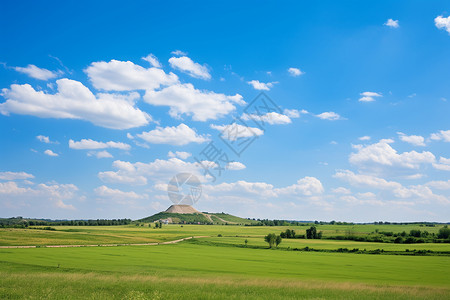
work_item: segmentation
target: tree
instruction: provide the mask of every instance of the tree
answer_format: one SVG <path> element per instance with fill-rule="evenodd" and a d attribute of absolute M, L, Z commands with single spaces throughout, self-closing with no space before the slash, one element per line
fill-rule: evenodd
<path fill-rule="evenodd" d="M 316 239 L 317 237 L 317 230 L 315 226 L 314 226 L 310 227 L 310 228 L 306 230 L 306 235 L 307 239 Z"/>
<path fill-rule="evenodd" d="M 439 239 L 446 239 L 450 237 L 450 227 L 449 229 L 447 225 L 446 224 L 443 228 L 439 229 L 438 236 Z"/>
<path fill-rule="evenodd" d="M 278 247 L 278 246 L 282 241 L 282 239 L 280 235 L 278 235 L 277 237 L 276 235 L 275 244 L 276 242 L 276 247 Z"/>
<path fill-rule="evenodd" d="M 271 233 L 264 237 L 266 243 L 267 242 L 269 244 L 269 248 L 272 248 L 273 246 L 276 242 L 276 235 L 272 233 Z"/>
<path fill-rule="evenodd" d="M 248 240 L 248 239 L 245 239 L 245 245 L 247 248 Z"/>

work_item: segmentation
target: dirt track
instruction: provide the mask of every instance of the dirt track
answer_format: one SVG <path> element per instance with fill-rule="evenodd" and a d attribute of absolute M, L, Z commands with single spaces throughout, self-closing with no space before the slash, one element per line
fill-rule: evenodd
<path fill-rule="evenodd" d="M 193 237 L 188 237 L 176 240 L 164 242 L 156 243 L 140 243 L 118 244 L 103 244 L 81 245 L 50 245 L 28 246 L 0 246 L 0 249 L 23 248 L 60 248 L 81 247 L 105 247 L 126 246 L 149 246 L 158 245 L 173 244 L 194 238 L 201 238 L 210 237 L 208 236 L 191 236 Z"/>

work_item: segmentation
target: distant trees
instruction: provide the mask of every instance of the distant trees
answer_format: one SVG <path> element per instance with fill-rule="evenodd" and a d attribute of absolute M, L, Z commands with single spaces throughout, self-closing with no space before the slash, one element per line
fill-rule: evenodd
<path fill-rule="evenodd" d="M 450 236 L 450 227 L 449 229 L 447 225 L 446 224 L 443 228 L 439 229 L 438 236 L 439 239 L 448 239 Z"/>
<path fill-rule="evenodd" d="M 309 239 L 321 239 L 322 237 L 322 231 L 318 232 L 315 226 L 313 226 L 306 230 L 306 238 Z"/>
<path fill-rule="evenodd" d="M 281 232 L 280 236 L 282 237 L 280 238 L 284 238 L 291 239 L 296 237 L 295 231 L 290 229 L 286 229 L 286 231 L 285 232 Z"/>
<path fill-rule="evenodd" d="M 271 233 L 266 236 L 265 236 L 264 240 L 269 244 L 269 248 L 273 248 L 273 247 L 275 244 L 277 248 L 282 241 L 282 239 L 280 235 L 278 235 L 278 236 L 273 233 Z"/>

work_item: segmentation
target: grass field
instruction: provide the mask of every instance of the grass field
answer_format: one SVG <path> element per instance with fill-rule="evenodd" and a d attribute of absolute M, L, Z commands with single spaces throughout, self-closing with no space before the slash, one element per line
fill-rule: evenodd
<path fill-rule="evenodd" d="M 294 229 L 297 234 L 304 234 L 308 226 L 256 226 L 214 225 L 163 225 L 162 229 L 149 228 L 147 223 L 145 226 L 126 225 L 122 226 L 54 226 L 55 231 L 28 229 L 0 228 L 0 246 L 21 245 L 50 245 L 91 244 L 136 243 L 142 243 L 161 242 L 178 239 L 189 236 L 217 236 L 219 233 L 225 237 L 234 237 L 238 236 L 247 237 L 252 236 L 261 237 L 269 233 L 274 233 L 278 234 L 288 228 Z M 398 232 L 406 231 L 408 232 L 413 229 L 426 230 L 432 233 L 437 233 L 442 226 L 430 227 L 422 227 L 419 225 L 317 225 L 318 230 L 323 231 L 325 236 L 330 236 L 342 234 L 350 231 L 352 234 L 359 235 L 370 233 L 376 230 Z M 405 248 L 411 248 L 420 244 L 416 244 Z"/>
<path fill-rule="evenodd" d="M 211 236 L 170 245 L 101 247 L 8 249 L 0 249 L 0 299 L 106 299 L 293 299 L 450 299 L 450 256 L 439 256 L 371 255 L 363 254 L 285 251 L 289 247 L 327 249 L 348 248 L 397 250 L 412 249 L 425 249 L 437 251 L 450 251 L 450 244 L 421 244 L 407 245 L 345 241 L 323 240 L 284 239 L 279 250 L 266 249 L 262 236 L 270 232 L 278 233 L 288 227 L 201 226 L 197 225 L 167 225 L 160 229 L 132 226 L 86 227 L 57 227 L 57 231 L 26 229 L 0 229 L 0 244 L 13 245 L 90 244 L 166 241 L 189 236 Z M 369 229 L 362 227 L 357 230 L 371 232 L 389 225 L 380 225 Z M 248 248 L 243 247 L 245 239 L 248 239 Z M 399 231 L 406 230 L 398 226 Z M 326 228 L 331 232 L 335 228 Z"/>

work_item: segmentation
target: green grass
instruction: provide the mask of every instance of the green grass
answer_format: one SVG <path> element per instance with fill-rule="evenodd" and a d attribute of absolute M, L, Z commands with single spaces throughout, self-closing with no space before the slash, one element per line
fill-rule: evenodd
<path fill-rule="evenodd" d="M 29 229 L 0 228 L 0 246 L 23 245 L 57 245 L 80 244 L 84 245 L 93 244 L 138 243 L 164 242 L 190 236 L 207 236 L 216 237 L 219 233 L 225 237 L 254 237 L 259 238 L 269 233 L 274 233 L 278 234 L 288 228 L 295 230 L 297 234 L 305 234 L 306 226 L 278 226 L 274 227 L 258 226 L 212 225 L 178 225 L 174 224 L 164 225 L 162 229 L 149 228 L 147 222 L 144 226 L 127 225 L 121 226 L 54 226 L 56 231 Z M 426 230 L 436 233 L 442 225 L 434 227 L 421 227 L 417 225 L 318 225 L 318 231 L 324 230 L 326 236 L 341 235 L 350 230 L 355 234 L 367 234 L 376 230 L 400 232 L 415 229 Z M 309 240 L 290 240 L 284 239 L 283 246 L 292 243 L 308 243 L 312 245 L 317 242 L 321 245 L 339 243 L 348 244 L 347 248 L 368 248 L 374 246 L 379 249 L 397 247 L 395 244 L 388 244 L 368 243 L 348 241 L 325 241 Z M 450 244 L 406 244 L 398 245 L 406 249 L 424 249 L 450 251 Z M 217 214 L 223 219 L 222 214 Z"/>
<path fill-rule="evenodd" d="M 0 298 L 51 298 L 55 299 L 96 298 L 112 298 L 116 299 L 146 297 L 150 299 L 160 296 L 164 298 L 199 298 L 208 299 L 239 298 L 267 299 L 296 298 L 326 298 L 355 299 L 367 298 L 416 299 L 442 299 L 450 296 L 450 287 L 448 281 L 450 257 L 428 257 L 384 256 L 280 251 L 261 249 L 229 248 L 182 243 L 173 245 L 108 247 L 9 249 L 0 249 Z"/>
<path fill-rule="evenodd" d="M 293 248 L 302 248 L 307 247 L 316 249 L 335 250 L 339 248 L 346 248 L 350 250 L 356 248 L 363 250 L 371 250 L 382 249 L 386 251 L 395 251 L 416 250 L 446 251 L 450 251 L 450 244 L 442 243 L 402 244 L 386 243 L 364 242 L 337 240 L 319 240 L 297 239 L 283 239 L 281 244 L 278 247 L 282 249 Z M 206 238 L 196 241 L 196 243 L 208 243 L 210 242 L 219 245 L 245 245 L 245 240 L 248 240 L 248 246 L 252 246 L 267 247 L 268 245 L 262 238 L 258 237 L 213 237 L 209 238 Z"/>
<path fill-rule="evenodd" d="M 142 226 L 128 225 L 124 226 L 55 226 L 56 231 L 29 229 L 0 229 L 0 245 L 78 245 L 165 242 L 191 236 L 209 236 L 172 245 L 60 248 L 0 249 L 0 299 L 226 299 L 450 299 L 450 256 L 425 256 L 379 255 L 320 252 L 284 251 L 290 248 L 308 248 L 332 250 L 340 248 L 394 251 L 417 250 L 450 251 L 450 244 L 396 244 L 330 240 L 283 239 L 279 250 L 269 250 L 262 237 L 269 233 L 279 233 L 289 228 L 302 235 L 307 226 L 262 227 L 227 225 L 163 225 L 162 230 Z M 349 229 L 354 234 L 367 234 L 377 230 L 398 232 L 416 229 L 438 232 L 440 226 L 427 228 L 416 225 L 319 225 L 318 229 L 329 235 L 340 235 Z M 233 221 L 222 214 L 217 214 L 224 220 Z M 247 238 L 248 248 L 243 247 Z"/>

